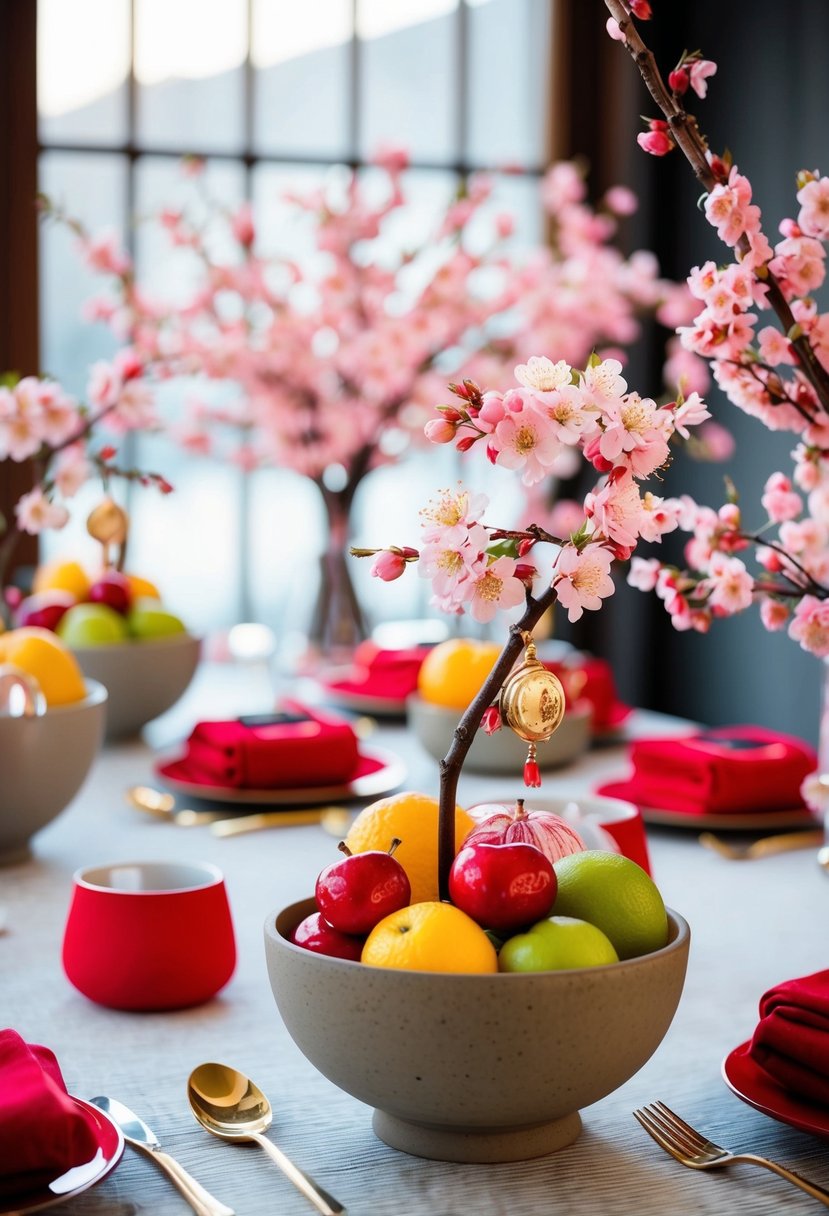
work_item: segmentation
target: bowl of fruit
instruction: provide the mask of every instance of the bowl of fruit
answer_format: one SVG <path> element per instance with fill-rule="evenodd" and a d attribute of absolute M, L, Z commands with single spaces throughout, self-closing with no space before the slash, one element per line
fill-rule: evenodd
<path fill-rule="evenodd" d="M 3 766 L 0 781 L 0 865 L 21 861 L 29 855 L 31 838 L 68 806 L 84 782 L 100 746 L 104 731 L 107 691 L 99 682 L 85 678 L 74 656 L 51 631 L 34 627 L 23 627 L 0 633 L 0 754 Z"/>
<path fill-rule="evenodd" d="M 189 634 L 181 620 L 163 606 L 156 587 L 144 578 L 108 569 L 91 578 L 77 562 L 55 562 L 40 567 L 35 576 L 32 595 L 22 600 L 15 610 L 15 621 L 21 625 L 33 625 L 51 629 L 70 648 L 85 676 L 100 682 L 108 691 L 105 737 L 110 740 L 134 735 L 146 724 L 173 706 L 189 685 L 199 662 L 200 640 Z"/>
<path fill-rule="evenodd" d="M 501 648 L 494 643 L 467 639 L 451 639 L 435 646 L 426 657 L 419 671 L 418 691 L 407 699 L 408 722 L 419 742 L 432 757 L 440 762 L 447 753 L 461 712 L 476 696 L 499 656 Z M 589 703 L 570 700 L 568 695 L 567 713 L 555 733 L 538 750 L 537 761 L 541 769 L 548 769 L 568 764 L 588 748 L 591 738 L 592 709 Z M 527 753 L 526 743 L 506 728 L 490 735 L 479 731 L 472 743 L 464 764 L 470 771 L 513 775 L 521 772 Z M 565 685 L 565 696 L 572 692 Z"/>
<path fill-rule="evenodd" d="M 313 896 L 269 915 L 264 928 L 271 989 L 282 1019 L 299 1049 L 334 1084 L 374 1108 L 373 1125 L 380 1140 L 417 1156 L 460 1162 L 519 1161 L 554 1151 L 574 1142 L 581 1128 L 580 1109 L 608 1095 L 635 1074 L 657 1049 L 673 1019 L 684 983 L 691 932 L 681 915 L 666 908 L 654 882 L 635 862 L 616 853 L 586 848 L 573 826 L 551 811 L 515 828 L 508 806 L 477 822 L 460 807 L 455 812 L 455 855 L 449 878 L 449 901 L 437 898 L 437 801 L 423 794 L 401 793 L 372 804 L 356 816 L 342 852 L 317 878 Z"/>

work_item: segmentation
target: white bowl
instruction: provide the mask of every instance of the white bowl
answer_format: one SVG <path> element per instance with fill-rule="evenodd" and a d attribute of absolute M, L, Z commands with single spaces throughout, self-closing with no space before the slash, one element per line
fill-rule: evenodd
<path fill-rule="evenodd" d="M 527 744 L 506 726 L 489 737 L 481 728 L 477 732 L 463 766 L 473 772 L 513 775 L 521 773 L 527 756 Z M 536 746 L 539 769 L 551 769 L 569 763 L 588 748 L 591 736 L 591 713 L 589 705 L 577 703 L 568 708 L 561 724 L 549 740 Z M 446 755 L 463 711 L 428 703 L 416 693 L 407 700 L 408 721 L 420 743 L 433 758 L 441 761 Z"/>
<path fill-rule="evenodd" d="M 0 864 L 8 864 L 25 859 L 29 855 L 31 837 L 55 818 L 72 800 L 84 781 L 103 739 L 108 692 L 99 682 L 86 679 L 87 696 L 76 702 L 51 708 L 39 717 L 0 717 L 0 755 L 3 759 L 0 780 Z"/>
<path fill-rule="evenodd" d="M 146 640 L 136 640 L 91 647 L 73 647 L 72 651 L 85 675 L 102 683 L 109 692 L 105 737 L 109 740 L 135 735 L 146 724 L 173 706 L 182 695 L 190 683 L 198 665 L 201 641 L 187 634 L 177 634 L 168 637 Z"/>

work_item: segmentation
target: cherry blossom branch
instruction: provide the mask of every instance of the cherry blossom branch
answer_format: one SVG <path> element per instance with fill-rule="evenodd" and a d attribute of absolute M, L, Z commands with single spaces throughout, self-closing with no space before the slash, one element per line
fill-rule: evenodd
<path fill-rule="evenodd" d="M 707 147 L 698 127 L 696 118 L 685 110 L 664 83 L 654 56 L 642 39 L 624 0 L 605 0 L 606 5 L 624 37 L 624 44 L 635 64 L 650 95 L 665 117 L 675 140 L 707 194 L 719 183 L 707 159 Z M 755 275 L 767 289 L 767 298 L 799 358 L 802 371 L 814 390 L 824 411 L 829 413 L 829 373 L 821 364 L 808 338 L 801 330 L 777 280 L 766 265 Z M 742 254 L 749 251 L 748 238 L 743 234 L 737 246 Z"/>
<path fill-rule="evenodd" d="M 524 647 L 523 633 L 531 631 L 556 600 L 558 592 L 550 586 L 543 594 L 536 598 L 528 593 L 525 611 L 519 621 L 511 625 L 508 640 L 480 691 L 463 714 L 454 732 L 452 744 L 440 765 L 438 868 L 440 899 L 449 900 L 449 873 L 455 854 L 455 811 L 458 784 L 462 768 L 486 709 L 492 704 Z"/>

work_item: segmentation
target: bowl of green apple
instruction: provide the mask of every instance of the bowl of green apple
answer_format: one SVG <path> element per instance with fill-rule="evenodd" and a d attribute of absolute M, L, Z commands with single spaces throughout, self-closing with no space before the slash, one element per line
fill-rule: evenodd
<path fill-rule="evenodd" d="M 53 630 L 71 650 L 85 676 L 103 684 L 108 693 L 105 739 L 112 740 L 136 735 L 142 727 L 172 707 L 190 684 L 199 662 L 200 640 L 189 633 L 181 619 L 165 607 L 155 586 L 144 578 L 108 569 L 90 577 L 77 562 L 58 562 L 37 569 L 32 594 L 21 601 L 15 612 L 16 625 L 36 625 Z"/>

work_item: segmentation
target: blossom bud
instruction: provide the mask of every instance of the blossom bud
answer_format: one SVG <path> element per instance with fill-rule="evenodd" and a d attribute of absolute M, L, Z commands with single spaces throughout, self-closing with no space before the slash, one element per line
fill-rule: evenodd
<path fill-rule="evenodd" d="M 527 583 L 531 582 L 537 576 L 537 570 L 535 566 L 529 563 L 519 563 L 515 565 L 514 576 L 521 581 Z"/>
<path fill-rule="evenodd" d="M 583 450 L 585 458 L 592 463 L 595 469 L 601 473 L 608 473 L 613 467 L 612 462 L 608 460 L 601 453 L 599 447 L 602 436 L 598 433 L 585 445 Z"/>
<path fill-rule="evenodd" d="M 465 452 L 471 449 L 477 440 L 478 436 L 476 435 L 467 435 L 458 440 L 456 446 L 458 451 Z"/>
<path fill-rule="evenodd" d="M 463 420 L 464 414 L 454 406 L 446 405 L 439 405 L 435 407 L 440 414 L 448 421 L 459 422 Z"/>
<path fill-rule="evenodd" d="M 491 464 L 496 465 L 499 452 L 499 449 L 491 443 L 488 443 L 486 449 L 486 454 L 487 458 Z"/>
<path fill-rule="evenodd" d="M 425 424 L 424 431 L 426 438 L 433 443 L 439 444 L 452 443 L 455 437 L 457 426 L 454 422 L 442 418 L 440 419 L 433 419 Z"/>
<path fill-rule="evenodd" d="M 115 457 L 117 449 L 110 445 L 104 446 L 106 447 L 101 448 L 98 454 L 100 459 L 104 461 L 109 461 Z"/>
<path fill-rule="evenodd" d="M 637 142 L 642 149 L 650 154 L 657 156 L 664 156 L 675 146 L 672 139 L 665 131 L 653 130 L 642 132 L 637 135 Z"/>
<path fill-rule="evenodd" d="M 517 548 L 518 557 L 523 557 L 527 555 L 535 544 L 536 542 L 534 538 L 530 537 L 526 537 L 519 542 Z"/>
<path fill-rule="evenodd" d="M 500 711 L 497 706 L 493 705 L 485 709 L 481 722 L 481 727 L 489 736 L 502 728 L 502 721 Z"/>
<path fill-rule="evenodd" d="M 649 0 L 629 0 L 629 7 L 634 16 L 642 20 L 649 20 L 652 16 L 652 9 Z"/>
<path fill-rule="evenodd" d="M 255 238 L 255 228 L 252 209 L 250 203 L 243 203 L 237 210 L 232 219 L 232 232 L 235 239 L 242 245 L 247 248 L 253 245 Z"/>
<path fill-rule="evenodd" d="M 378 577 L 384 581 L 393 581 L 401 576 L 405 570 L 406 560 L 402 553 L 386 549 L 379 552 L 371 570 L 372 576 Z"/>
<path fill-rule="evenodd" d="M 687 90 L 690 84 L 690 78 L 686 68 L 678 68 L 669 73 L 668 82 L 669 86 L 674 93 L 678 95 L 683 95 Z"/>

